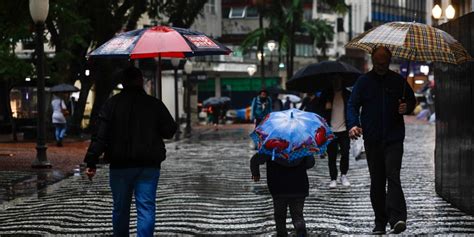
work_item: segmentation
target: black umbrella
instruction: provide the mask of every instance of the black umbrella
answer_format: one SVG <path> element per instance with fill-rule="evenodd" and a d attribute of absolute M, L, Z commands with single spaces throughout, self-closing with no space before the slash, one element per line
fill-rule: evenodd
<path fill-rule="evenodd" d="M 222 102 L 220 98 L 216 97 L 211 97 L 203 101 L 202 105 L 205 107 L 209 106 L 222 104 Z"/>
<path fill-rule="evenodd" d="M 271 87 L 267 89 L 267 90 L 270 95 L 279 94 L 291 94 L 298 95 L 299 93 L 295 91 L 291 91 L 280 88 L 282 87 L 276 86 L 275 87 Z"/>
<path fill-rule="evenodd" d="M 57 93 L 76 92 L 80 90 L 76 87 L 72 85 L 63 83 L 55 86 L 51 87 L 50 92 Z"/>
<path fill-rule="evenodd" d="M 325 61 L 318 63 L 309 65 L 303 68 L 296 72 L 294 76 L 285 84 L 289 90 L 295 90 L 303 92 L 307 92 L 312 93 L 318 90 L 331 87 L 331 80 L 335 78 L 339 74 L 342 78 L 342 82 L 344 87 L 349 87 L 353 85 L 362 72 L 356 68 L 346 63 L 339 61 Z"/>

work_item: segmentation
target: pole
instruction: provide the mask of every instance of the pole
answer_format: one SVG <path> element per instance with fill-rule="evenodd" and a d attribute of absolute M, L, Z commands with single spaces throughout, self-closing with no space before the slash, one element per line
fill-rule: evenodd
<path fill-rule="evenodd" d="M 272 57 L 273 59 L 273 53 L 274 52 L 270 51 L 270 57 L 269 66 L 270 76 L 273 76 L 273 64 L 272 59 L 273 61 Z"/>
<path fill-rule="evenodd" d="M 158 56 L 157 74 L 157 85 L 158 83 L 157 91 L 158 99 L 162 100 L 162 92 L 163 92 L 162 88 L 162 84 L 161 61 L 161 56 L 162 55 Z"/>
<path fill-rule="evenodd" d="M 179 140 L 180 138 L 180 130 L 179 113 L 179 107 L 178 102 L 179 104 L 178 95 L 178 77 L 177 73 L 178 69 L 176 68 L 174 68 L 174 79 L 175 97 L 175 120 L 178 126 L 175 136 L 175 140 Z"/>
<path fill-rule="evenodd" d="M 36 26 L 36 41 L 37 63 L 36 67 L 37 75 L 37 109 L 38 113 L 37 126 L 37 146 L 36 144 L 37 155 L 32 165 L 33 168 L 50 168 L 52 167 L 50 163 L 47 159 L 47 155 L 46 153 L 47 147 L 45 141 L 45 136 L 46 132 L 45 125 L 45 97 L 44 64 L 43 59 L 44 55 L 43 34 L 43 23 L 38 23 Z"/>
<path fill-rule="evenodd" d="M 186 92 L 187 90 L 186 97 L 186 123 L 185 132 L 188 137 L 191 133 L 191 105 L 190 101 L 191 97 L 190 95 L 192 87 L 191 86 L 190 75 L 188 74 L 186 74 Z"/>
<path fill-rule="evenodd" d="M 348 6 L 349 14 L 349 41 L 352 40 L 353 36 L 353 28 L 352 30 L 353 25 L 351 24 L 353 24 L 352 19 L 352 5 L 350 5 Z"/>
<path fill-rule="evenodd" d="M 410 72 L 410 64 L 411 60 L 408 60 L 407 70 L 406 79 L 403 85 L 402 99 L 400 100 L 403 102 L 407 101 L 405 100 L 406 86 L 408 84 L 408 80 Z"/>

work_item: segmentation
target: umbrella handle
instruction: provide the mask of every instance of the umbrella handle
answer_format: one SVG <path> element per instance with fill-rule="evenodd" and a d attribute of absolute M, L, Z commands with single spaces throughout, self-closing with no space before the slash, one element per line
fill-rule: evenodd
<path fill-rule="evenodd" d="M 405 99 L 406 87 L 407 83 L 408 85 L 408 79 L 410 71 L 410 64 L 411 60 L 408 60 L 407 71 L 407 72 L 406 76 L 405 81 L 402 81 L 403 85 L 403 89 L 401 101 L 403 104 L 406 100 Z"/>

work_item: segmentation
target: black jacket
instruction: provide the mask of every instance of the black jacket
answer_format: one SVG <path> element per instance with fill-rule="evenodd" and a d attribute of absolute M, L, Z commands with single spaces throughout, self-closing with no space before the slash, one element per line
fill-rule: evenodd
<path fill-rule="evenodd" d="M 106 101 L 99 115 L 99 119 L 97 132 L 93 137 L 84 161 L 87 163 L 87 167 L 95 168 L 100 155 L 105 152 L 104 159 L 110 163 L 110 168 L 151 167 L 155 167 L 160 168 L 161 162 L 166 158 L 166 152 L 163 138 L 172 138 L 177 129 L 177 125 L 164 104 L 159 100 L 146 94 L 144 90 L 140 88 L 126 88 L 120 93 Z"/>
<path fill-rule="evenodd" d="M 372 142 L 379 142 L 390 143 L 404 140 L 405 132 L 404 120 L 403 115 L 398 113 L 399 101 L 403 95 L 403 88 L 405 84 L 405 97 L 407 105 L 407 110 L 406 114 L 410 114 L 414 110 L 416 102 L 413 91 L 404 78 L 397 73 L 389 70 L 385 76 L 379 76 L 373 70 L 359 77 L 354 86 L 352 92 L 348 105 L 347 113 L 349 118 L 348 129 L 354 126 L 361 126 L 363 130 L 363 136 L 364 140 Z M 358 112 L 362 108 L 361 114 Z"/>
<path fill-rule="evenodd" d="M 271 156 L 256 153 L 250 160 L 250 167 L 253 176 L 260 176 L 259 165 L 267 162 L 267 184 L 270 192 L 273 197 L 290 197 L 294 198 L 301 197 L 305 197 L 309 195 L 309 183 L 306 169 L 312 168 L 315 163 L 314 157 L 310 156 L 304 158 L 298 166 L 292 167 L 286 167 L 271 161 Z"/>
<path fill-rule="evenodd" d="M 316 106 L 316 113 L 326 119 L 327 123 L 331 126 L 331 121 L 332 109 L 326 109 L 326 103 L 328 102 L 332 103 L 334 98 L 334 92 L 331 88 L 330 90 L 324 90 L 321 94 Z M 347 130 L 349 130 L 348 125 L 348 117 L 346 112 L 347 106 L 347 104 L 351 95 L 351 93 L 348 89 L 344 88 L 342 90 L 342 94 L 344 107 L 343 112 L 344 110 L 344 116 Z"/>

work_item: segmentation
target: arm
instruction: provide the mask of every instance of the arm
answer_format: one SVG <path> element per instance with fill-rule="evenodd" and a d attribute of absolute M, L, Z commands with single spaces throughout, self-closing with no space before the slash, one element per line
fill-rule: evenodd
<path fill-rule="evenodd" d="M 356 127 L 360 127 L 360 117 L 361 97 L 360 95 L 361 91 L 361 78 L 359 78 L 355 84 L 354 86 L 348 102 L 347 105 L 347 110 L 348 124 L 348 128 L 350 129 L 356 126 Z"/>
<path fill-rule="evenodd" d="M 267 161 L 266 156 L 257 153 L 253 155 L 250 161 L 250 168 L 252 175 L 252 179 L 255 181 L 259 181 L 260 177 L 259 165 L 263 164 Z"/>
<path fill-rule="evenodd" d="M 111 99 L 104 104 L 104 105 L 99 115 L 97 127 L 97 131 L 91 138 L 91 142 L 89 147 L 85 156 L 84 162 L 87 163 L 87 168 L 95 169 L 98 162 L 99 157 L 105 150 L 108 143 L 111 118 L 113 115 Z"/>
<path fill-rule="evenodd" d="M 159 118 L 158 125 L 159 133 L 161 137 L 168 139 L 172 138 L 177 130 L 177 125 L 170 113 L 162 101 L 159 100 L 157 103 L 158 103 Z"/>
<path fill-rule="evenodd" d="M 360 118 L 361 96 L 361 78 L 363 77 L 359 77 L 359 78 L 354 86 L 350 97 L 347 106 L 347 116 L 349 132 L 349 137 L 352 139 L 356 139 L 362 135 L 362 129 L 360 123 Z"/>

